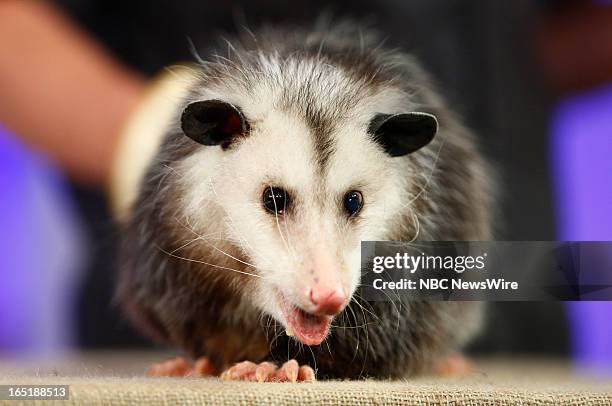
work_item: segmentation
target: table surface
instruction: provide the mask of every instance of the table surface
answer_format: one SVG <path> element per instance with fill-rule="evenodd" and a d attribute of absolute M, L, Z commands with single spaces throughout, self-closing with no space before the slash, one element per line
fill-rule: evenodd
<path fill-rule="evenodd" d="M 504 405 L 523 404 L 612 405 L 612 381 L 573 371 L 567 362 L 560 360 L 529 358 L 476 359 L 474 371 L 467 376 L 459 378 L 445 378 L 430 376 L 390 381 L 332 381 L 309 383 L 270 383 L 228 382 L 213 378 L 150 378 L 143 375 L 149 364 L 167 358 L 168 354 L 149 352 L 97 352 L 82 354 L 73 354 L 45 362 L 0 360 L 0 384 L 70 384 L 70 400 L 61 404 L 231 404 L 344 404 L 371 405 L 394 404 L 487 404 Z M 14 406 L 14 400 L 5 402 Z"/>

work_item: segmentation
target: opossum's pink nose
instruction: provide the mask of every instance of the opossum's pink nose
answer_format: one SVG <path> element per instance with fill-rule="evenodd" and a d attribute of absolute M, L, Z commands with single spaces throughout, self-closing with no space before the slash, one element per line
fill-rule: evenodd
<path fill-rule="evenodd" d="M 347 296 L 343 290 L 338 288 L 311 288 L 309 296 L 311 302 L 314 306 L 314 313 L 318 315 L 334 315 L 340 312 L 343 308 L 346 302 Z"/>

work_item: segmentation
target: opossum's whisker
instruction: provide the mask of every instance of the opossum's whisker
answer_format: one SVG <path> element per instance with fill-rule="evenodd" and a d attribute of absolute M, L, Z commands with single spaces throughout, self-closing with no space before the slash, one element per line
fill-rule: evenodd
<path fill-rule="evenodd" d="M 284 330 L 282 329 L 278 329 L 277 322 L 277 320 L 272 318 L 272 319 L 274 323 L 274 330 L 275 334 L 273 338 L 269 343 L 269 352 L 272 353 L 272 348 L 276 341 L 281 337 L 284 332 Z"/>
<path fill-rule="evenodd" d="M 274 319 L 268 315 L 269 324 L 268 324 L 270 329 L 272 330 L 273 336 L 272 340 L 269 341 L 269 352 L 271 352 L 272 348 L 272 344 L 277 340 L 278 336 L 278 332 L 276 328 L 276 319 Z"/>
<path fill-rule="evenodd" d="M 212 233 L 211 233 L 204 235 L 197 232 L 195 226 L 191 224 L 190 223 L 188 218 L 185 218 L 185 221 L 186 225 L 181 222 L 180 219 L 175 216 L 174 219 L 177 223 L 198 237 L 208 238 L 208 236 L 219 234 L 224 235 L 223 231 L 219 231 Z M 217 237 L 219 238 L 215 238 L 216 240 L 231 241 L 230 239 L 221 237 Z"/>
<path fill-rule="evenodd" d="M 374 313 L 374 312 L 367 309 L 357 300 L 358 298 L 363 300 L 359 295 L 355 294 L 354 295 L 355 300 L 354 302 L 365 311 L 375 318 L 376 320 L 380 322 L 381 320 L 379 316 Z M 363 301 L 366 303 L 367 303 L 367 301 Z"/>
<path fill-rule="evenodd" d="M 290 347 L 291 341 L 289 340 L 287 340 L 287 350 L 286 357 L 288 361 L 290 358 Z"/>
<path fill-rule="evenodd" d="M 174 253 L 183 249 L 197 241 L 205 237 L 196 234 L 196 237 L 188 240 L 187 242 L 176 248 L 169 252 Z M 214 233 L 208 234 L 207 236 L 215 235 L 216 234 L 220 234 L 220 232 L 216 232 Z M 181 224 L 182 227 L 188 228 L 186 227 Z"/>
<path fill-rule="evenodd" d="M 371 324 L 376 324 L 374 323 L 364 323 L 357 325 L 353 326 L 337 325 L 330 326 L 336 329 L 346 330 L 351 329 L 360 329 L 365 327 Z"/>
<path fill-rule="evenodd" d="M 181 226 L 195 235 L 198 238 L 194 238 L 189 244 L 199 240 L 212 240 L 221 241 L 232 242 L 232 240 L 227 238 L 221 237 L 211 238 L 207 236 L 218 234 L 223 234 L 223 232 L 221 231 L 205 235 L 201 235 L 195 231 L 194 227 L 189 224 L 188 220 L 186 220 L 187 225 L 183 224 L 179 219 L 175 217 L 175 221 Z M 179 248 L 184 248 L 183 246 Z"/>
<path fill-rule="evenodd" d="M 446 139 L 442 138 L 431 169 L 429 175 L 426 180 L 424 185 L 423 185 L 418 193 L 406 204 L 401 208 L 403 208 L 410 204 L 414 202 L 424 193 L 430 182 L 433 177 L 439 158 L 441 151 Z"/>
<path fill-rule="evenodd" d="M 199 64 L 203 64 L 205 62 L 204 60 L 199 54 L 195 45 L 190 37 L 188 35 L 187 40 L 189 44 L 189 51 Z"/>
<path fill-rule="evenodd" d="M 285 230 L 287 237 L 288 244 L 291 250 L 291 254 L 295 261 L 296 257 L 295 252 L 295 248 L 292 242 L 291 234 L 289 228 L 287 224 L 288 222 L 285 221 L 284 224 Z"/>
<path fill-rule="evenodd" d="M 361 341 L 361 335 L 360 333 L 361 329 L 359 328 L 360 329 L 356 329 L 357 336 L 355 340 L 355 347 L 353 357 L 351 361 L 351 364 L 357 357 L 359 352 Z M 356 327 L 359 323 L 356 314 L 351 306 L 350 302 L 348 307 L 347 305 L 347 309 L 350 310 L 352 316 L 355 323 L 354 324 Z M 350 322 L 350 318 L 347 317 L 348 322 L 349 326 L 351 326 Z M 348 312 L 347 315 L 348 317 Z"/>
<path fill-rule="evenodd" d="M 194 239 L 189 239 L 187 242 L 176 248 L 170 251 L 168 251 L 172 254 L 176 253 L 176 252 L 181 250 L 181 249 L 185 248 L 191 244 L 198 240 L 198 238 L 192 238 Z"/>
<path fill-rule="evenodd" d="M 243 236 L 239 233 L 238 232 L 232 217 L 222 204 L 218 204 L 218 206 L 222 208 L 233 228 L 235 232 L 242 241 L 252 249 L 251 245 L 248 242 Z M 212 192 L 218 201 L 219 197 L 217 193 L 213 183 L 212 178 L 209 178 L 209 184 Z"/>
<path fill-rule="evenodd" d="M 305 347 L 308 348 L 310 351 L 312 356 L 314 367 L 315 375 L 318 369 L 315 355 L 311 347 L 309 346 Z"/>
<path fill-rule="evenodd" d="M 333 361 L 333 356 L 329 343 L 329 338 L 328 340 L 329 336 L 325 337 L 324 341 L 326 345 L 331 358 L 332 358 Z"/>
<path fill-rule="evenodd" d="M 295 260 L 296 258 L 296 252 L 294 244 L 293 246 L 293 241 L 291 237 L 291 233 L 287 222 L 283 222 L 284 230 L 285 228 L 286 238 L 287 244 L 285 244 L 286 248 Z M 239 203 L 239 205 L 244 206 L 258 208 L 261 206 L 251 203 Z M 277 226 L 278 228 L 280 223 L 276 217 Z M 273 200 L 275 204 L 276 209 L 276 201 L 273 196 Z M 280 237 L 283 237 L 282 232 Z M 280 234 L 280 228 L 279 231 Z"/>
<path fill-rule="evenodd" d="M 261 275 L 253 274 L 248 272 L 242 271 L 232 268 L 222 266 L 194 259 L 183 257 L 169 252 L 158 246 L 156 246 L 159 250 L 168 255 L 172 257 L 190 262 L 198 263 L 210 266 L 215 268 L 227 270 L 250 276 L 259 278 Z"/>
<path fill-rule="evenodd" d="M 359 303 L 356 300 L 351 302 L 347 308 L 352 311 L 351 312 L 355 321 L 355 327 L 357 332 L 357 336 L 355 350 L 353 357 L 351 361 L 352 363 L 358 354 L 361 340 L 359 332 L 362 327 L 365 331 L 366 335 L 366 348 L 364 357 L 364 361 L 362 364 L 362 368 L 359 375 L 361 376 L 364 370 L 366 360 L 367 356 L 367 352 L 369 345 L 369 334 L 368 325 L 371 324 L 366 321 L 365 311 L 366 309 Z M 357 303 L 360 307 L 362 311 L 363 323 L 358 325 L 357 316 L 351 306 L 352 303 Z"/>
<path fill-rule="evenodd" d="M 245 62 L 240 52 L 239 53 L 229 39 L 225 38 L 221 38 L 226 42 L 227 47 L 228 57 L 231 57 L 231 52 L 233 51 L 240 61 L 242 65 L 245 65 Z"/>
<path fill-rule="evenodd" d="M 380 291 L 386 296 L 389 301 L 393 306 L 397 314 L 397 326 L 399 330 L 399 323 L 401 318 L 401 314 L 400 310 L 397 306 L 396 301 L 391 298 L 384 289 Z M 401 304 L 401 300 L 399 296 L 399 294 L 397 297 Z"/>
<path fill-rule="evenodd" d="M 353 308 L 352 308 L 351 304 L 349 304 L 346 309 L 350 311 L 352 316 L 353 316 L 354 324 L 355 326 L 359 324 L 358 320 L 357 319 L 356 313 L 355 313 Z M 357 330 L 357 340 L 356 351 L 358 350 L 360 341 L 359 332 L 359 330 Z M 347 318 L 349 323 L 348 323 L 350 327 L 351 325 L 350 318 Z"/>
<path fill-rule="evenodd" d="M 296 253 L 295 248 L 292 242 L 291 235 L 289 229 L 287 220 L 283 222 L 285 229 L 285 230 L 287 237 L 288 244 L 290 248 L 290 252 L 294 260 L 296 260 Z M 278 223 L 278 218 L 277 221 Z"/>
<path fill-rule="evenodd" d="M 365 369 L 365 364 L 366 366 L 367 359 L 369 352 L 369 330 L 367 324 L 364 327 L 364 328 L 366 335 L 366 346 L 363 359 L 362 368 L 359 374 L 360 378 L 361 377 Z M 362 309 L 362 314 L 365 321 L 365 313 L 363 313 L 363 307 Z"/>
<path fill-rule="evenodd" d="M 208 242 L 208 239 L 203 235 L 201 235 L 191 228 L 186 226 L 183 226 L 186 228 L 198 237 L 191 241 L 195 241 L 200 240 L 204 242 L 211 247 L 224 255 L 250 267 L 257 269 L 264 270 L 268 270 L 266 269 L 262 268 L 250 263 L 240 259 L 232 255 L 212 244 Z"/>
<path fill-rule="evenodd" d="M 262 324 L 264 320 L 265 317 L 266 321 L 266 324 L 264 328 L 265 333 L 267 342 L 270 342 L 270 337 L 269 335 L 271 331 L 272 321 L 272 317 L 271 317 L 265 313 L 262 312 L 260 315 L 260 324 Z M 273 334 L 276 334 L 276 331 L 272 331 Z"/>
<path fill-rule="evenodd" d="M 418 238 L 420 231 L 420 222 L 417 215 L 415 210 L 411 208 L 410 212 L 414 222 L 415 228 L 415 233 L 413 237 L 408 243 L 412 243 L 413 242 Z"/>
<path fill-rule="evenodd" d="M 397 301 L 391 299 L 389 295 L 385 290 L 382 290 L 382 292 L 389 300 L 393 305 L 396 311 L 397 315 L 397 323 L 396 330 L 399 330 L 399 327 L 401 316 L 400 317 L 401 311 L 401 307 L 403 303 L 402 300 L 397 291 L 394 291 L 395 296 L 397 299 Z M 385 270 L 385 273 L 388 277 L 388 272 L 389 271 Z M 397 303 L 395 302 L 399 302 L 399 309 Z"/>
<path fill-rule="evenodd" d="M 278 208 L 276 200 L 274 193 L 272 193 L 272 197 L 274 205 L 275 215 L 275 219 L 278 231 L 287 251 L 293 255 L 293 251 L 289 248 L 289 246 L 286 241 L 280 227 L 280 223 L 278 217 Z M 272 191 L 272 187 L 270 184 L 269 187 Z"/>
<path fill-rule="evenodd" d="M 230 254 L 214 245 L 210 243 L 206 239 L 202 237 L 199 237 L 194 240 L 200 240 L 207 244 L 208 245 L 213 249 L 230 258 L 238 262 L 248 266 L 255 269 L 262 270 L 268 270 L 268 269 L 260 267 L 259 267 L 248 262 L 242 260 Z"/>
<path fill-rule="evenodd" d="M 156 188 L 156 192 L 155 197 L 160 196 L 160 192 L 162 188 L 163 185 L 172 172 L 177 172 L 172 168 L 168 165 L 162 162 L 161 164 L 169 170 L 163 172 L 158 176 Z"/>
<path fill-rule="evenodd" d="M 256 252 L 246 238 L 240 233 L 239 233 L 234 221 L 232 217 L 229 213 L 223 206 L 224 205 L 218 204 L 220 206 L 227 216 L 236 234 L 252 252 Z M 220 199 L 215 189 L 211 178 L 209 178 L 209 184 L 213 193 L 217 199 Z M 270 265 L 274 264 L 267 257 L 263 256 L 261 257 Z"/>
<path fill-rule="evenodd" d="M 253 32 L 247 25 L 247 23 L 244 18 L 244 15 L 242 15 L 241 22 L 236 24 L 238 26 L 248 34 L 253 40 L 256 44 L 258 41 L 256 36 Z"/>

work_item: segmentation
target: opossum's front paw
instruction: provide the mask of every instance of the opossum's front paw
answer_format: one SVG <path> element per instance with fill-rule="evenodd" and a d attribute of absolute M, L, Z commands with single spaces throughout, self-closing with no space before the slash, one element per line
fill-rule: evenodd
<path fill-rule="evenodd" d="M 459 377 L 467 375 L 473 371 L 473 366 L 471 361 L 464 355 L 460 353 L 453 353 L 439 360 L 433 367 L 433 373 L 440 376 Z"/>
<path fill-rule="evenodd" d="M 197 376 L 208 376 L 215 375 L 215 368 L 208 358 L 204 357 L 200 358 L 192 365 L 185 358 L 178 357 L 162 362 L 153 364 L 147 371 L 147 376 L 159 377 L 163 376 L 168 377 Z"/>
<path fill-rule="evenodd" d="M 234 365 L 222 373 L 220 377 L 225 380 L 239 380 L 265 382 L 297 382 L 295 381 L 309 382 L 316 381 L 314 369 L 307 365 L 300 366 L 295 360 L 289 360 L 283 364 L 280 368 L 270 362 L 263 362 L 258 364 L 248 361 L 241 362 Z"/>

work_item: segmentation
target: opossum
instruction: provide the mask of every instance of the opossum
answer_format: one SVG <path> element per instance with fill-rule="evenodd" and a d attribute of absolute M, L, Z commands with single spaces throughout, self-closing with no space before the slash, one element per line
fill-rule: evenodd
<path fill-rule="evenodd" d="M 227 55 L 201 59 L 193 69 L 196 78 L 179 104 L 154 159 L 150 163 L 122 229 L 118 296 L 129 317 L 151 337 L 184 350 L 190 357 L 206 361 L 199 368 L 232 379 L 311 379 L 315 371 L 318 378 L 399 378 L 430 371 L 438 361 L 460 349 L 479 329 L 481 309 L 479 303 L 418 301 L 364 301 L 357 293 L 360 282 L 360 242 L 370 240 L 424 241 L 437 240 L 490 240 L 493 186 L 488 167 L 472 135 L 434 90 L 431 79 L 413 56 L 381 46 L 376 36 L 347 23 L 320 30 L 263 30 L 229 42 Z M 182 360 L 164 364 L 168 374 L 195 370 Z"/>

